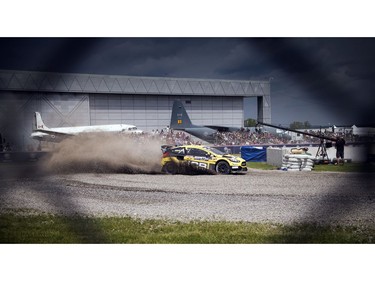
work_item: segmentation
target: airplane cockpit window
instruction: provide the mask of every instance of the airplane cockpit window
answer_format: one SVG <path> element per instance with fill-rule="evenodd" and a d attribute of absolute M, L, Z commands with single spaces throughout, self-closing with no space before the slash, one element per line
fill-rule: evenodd
<path fill-rule="evenodd" d="M 122 132 L 129 131 L 136 131 L 137 129 L 137 127 L 128 127 L 123 129 L 122 128 Z"/>

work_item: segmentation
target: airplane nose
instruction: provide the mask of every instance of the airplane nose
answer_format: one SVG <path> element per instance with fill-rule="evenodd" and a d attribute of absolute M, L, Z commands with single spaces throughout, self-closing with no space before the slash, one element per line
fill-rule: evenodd
<path fill-rule="evenodd" d="M 42 139 L 42 135 L 41 135 L 38 133 L 34 133 L 36 132 L 32 133 L 31 133 L 30 137 L 34 139 Z"/>

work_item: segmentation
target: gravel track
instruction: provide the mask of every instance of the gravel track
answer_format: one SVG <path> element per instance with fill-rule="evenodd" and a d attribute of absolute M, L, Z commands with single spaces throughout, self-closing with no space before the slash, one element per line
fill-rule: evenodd
<path fill-rule="evenodd" d="M 251 170 L 245 175 L 204 175 L 190 176 L 186 175 L 114 174 L 86 174 L 52 175 L 36 177 L 9 177 L 0 180 L 0 212 L 21 211 L 26 213 L 43 212 L 68 215 L 101 216 L 128 216 L 143 219 L 157 218 L 182 221 L 199 220 L 210 221 L 214 220 L 281 223 L 286 224 L 308 222 L 323 224 L 336 224 L 355 225 L 360 224 L 375 225 L 375 193 L 371 174 L 343 173 L 299 172 L 267 171 Z"/>

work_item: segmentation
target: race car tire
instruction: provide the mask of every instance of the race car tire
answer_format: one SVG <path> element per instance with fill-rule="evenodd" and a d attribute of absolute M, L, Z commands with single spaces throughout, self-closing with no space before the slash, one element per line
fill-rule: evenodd
<path fill-rule="evenodd" d="M 177 166 L 172 162 L 167 162 L 163 167 L 163 169 L 162 169 L 165 173 L 170 174 L 176 174 L 177 172 Z"/>
<path fill-rule="evenodd" d="M 229 164 L 225 161 L 219 161 L 216 165 L 216 172 L 220 174 L 229 174 L 230 172 L 230 168 Z"/>

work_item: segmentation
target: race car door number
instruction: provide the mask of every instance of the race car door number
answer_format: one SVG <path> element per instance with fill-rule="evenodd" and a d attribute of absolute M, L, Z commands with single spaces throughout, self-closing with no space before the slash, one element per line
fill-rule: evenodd
<path fill-rule="evenodd" d="M 207 165 L 208 164 L 199 162 L 191 161 L 192 166 L 193 165 L 197 165 L 198 167 L 207 168 Z"/>

